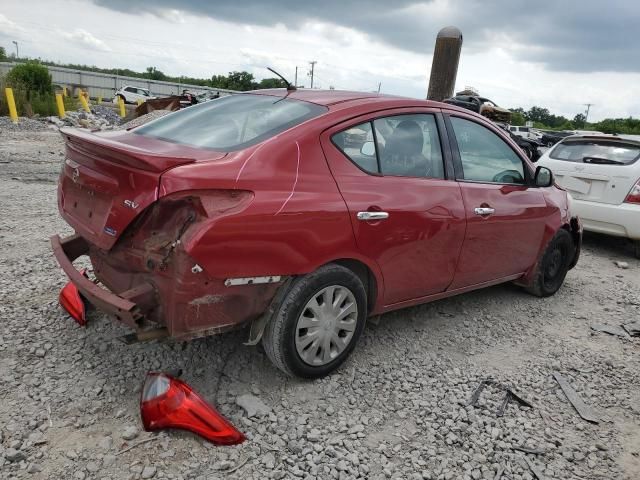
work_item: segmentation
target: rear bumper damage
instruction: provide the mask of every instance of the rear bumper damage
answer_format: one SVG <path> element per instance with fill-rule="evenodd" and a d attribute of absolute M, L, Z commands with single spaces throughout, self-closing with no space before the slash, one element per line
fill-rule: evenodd
<path fill-rule="evenodd" d="M 74 267 L 73 261 L 80 257 L 89 253 L 89 245 L 84 238 L 76 234 L 62 239 L 57 234 L 50 238 L 54 255 L 63 270 L 82 296 L 86 300 L 98 309 L 112 316 L 133 328 L 138 328 L 147 311 L 151 309 L 156 303 L 154 286 L 149 283 L 145 283 L 137 286 L 118 295 L 102 288 Z"/>
<path fill-rule="evenodd" d="M 135 330 L 135 340 L 147 340 L 168 336 L 183 339 L 195 338 L 220 333 L 240 327 L 260 317 L 267 309 L 281 282 L 236 284 L 225 279 L 213 278 L 195 264 L 178 244 L 166 261 L 166 265 L 161 267 L 156 255 L 129 245 L 121 245 L 109 251 L 104 251 L 92 245 L 78 234 L 64 238 L 54 235 L 51 239 L 52 249 L 59 264 L 79 293 L 87 302 Z M 92 281 L 74 266 L 73 262 L 84 254 L 90 257 L 96 281 Z"/>

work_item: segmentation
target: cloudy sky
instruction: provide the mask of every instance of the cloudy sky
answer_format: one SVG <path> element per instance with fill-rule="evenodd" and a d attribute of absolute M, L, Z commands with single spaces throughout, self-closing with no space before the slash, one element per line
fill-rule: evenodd
<path fill-rule="evenodd" d="M 64 62 L 91 64 L 103 67 L 125 67 L 142 70 L 151 65 L 168 74 L 204 77 L 236 70 L 250 70 L 258 79 L 273 76 L 263 68 L 269 65 L 292 79 L 298 65 L 298 83 L 309 86 L 308 61 L 316 60 L 315 87 L 372 91 L 381 83 L 382 92 L 419 98 L 425 98 L 435 36 L 440 28 L 452 24 L 463 30 L 464 40 L 456 87 L 472 86 L 502 106 L 528 108 L 535 104 L 571 118 L 585 109 L 583 104 L 592 102 L 590 121 L 610 117 L 640 116 L 640 42 L 638 36 L 640 9 L 635 1 L 505 0 L 398 0 L 392 1 L 368 0 L 239 0 L 3 0 L 0 12 L 0 44 L 9 52 L 16 51 L 12 41 L 18 41 L 21 56 L 38 57 Z"/>

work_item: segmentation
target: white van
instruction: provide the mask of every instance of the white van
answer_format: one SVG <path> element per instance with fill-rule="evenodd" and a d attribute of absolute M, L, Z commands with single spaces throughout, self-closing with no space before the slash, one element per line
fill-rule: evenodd
<path fill-rule="evenodd" d="M 571 194 L 573 212 L 581 218 L 585 230 L 629 238 L 634 242 L 636 257 L 640 257 L 640 136 L 592 135 L 577 135 L 565 138 L 543 154 L 536 164 L 551 169 L 558 184 Z"/>

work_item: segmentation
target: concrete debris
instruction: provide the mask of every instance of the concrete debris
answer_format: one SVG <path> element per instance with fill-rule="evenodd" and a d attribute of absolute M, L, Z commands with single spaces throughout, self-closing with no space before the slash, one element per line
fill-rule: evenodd
<path fill-rule="evenodd" d="M 629 335 L 635 337 L 640 336 L 640 320 L 635 322 L 628 323 L 621 325 L 628 334 Z"/>
<path fill-rule="evenodd" d="M 628 269 L 629 267 L 629 263 L 624 261 L 616 261 L 614 262 L 617 267 L 623 269 Z"/>
<path fill-rule="evenodd" d="M 271 412 L 271 408 L 268 406 L 257 397 L 251 394 L 244 394 L 236 398 L 236 404 L 245 410 L 249 418 L 257 416 L 262 416 L 267 415 Z"/>
<path fill-rule="evenodd" d="M 144 124 L 148 122 L 164 116 L 172 112 L 168 110 L 156 110 L 140 116 L 129 121 L 118 127 L 118 129 L 122 129 L 124 130 L 133 128 Z"/>
<path fill-rule="evenodd" d="M 558 372 L 553 372 L 554 377 L 560 386 L 569 401 L 574 407 L 578 413 L 583 419 L 593 423 L 599 423 L 599 418 L 593 411 L 582 399 L 563 376 Z"/>
<path fill-rule="evenodd" d="M 627 333 L 622 327 L 616 325 L 594 324 L 589 327 L 594 331 L 606 333 L 611 335 L 618 336 L 625 338 L 628 338 L 629 335 Z"/>

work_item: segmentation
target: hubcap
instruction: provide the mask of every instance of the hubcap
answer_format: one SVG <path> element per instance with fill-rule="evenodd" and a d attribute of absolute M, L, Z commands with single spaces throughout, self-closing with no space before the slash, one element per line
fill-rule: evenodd
<path fill-rule="evenodd" d="M 562 250 L 559 248 L 555 248 L 550 254 L 545 270 L 545 281 L 549 283 L 553 282 L 560 271 L 562 267 L 564 258 Z"/>
<path fill-rule="evenodd" d="M 320 290 L 307 303 L 297 321 L 295 341 L 296 350 L 301 359 L 306 363 L 313 366 L 320 366 L 328 364 L 342 353 L 348 346 L 355 332 L 358 315 L 357 303 L 354 295 L 347 287 L 333 285 Z"/>

